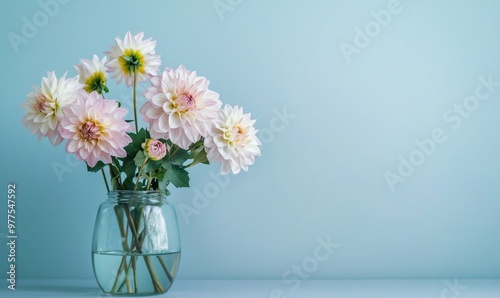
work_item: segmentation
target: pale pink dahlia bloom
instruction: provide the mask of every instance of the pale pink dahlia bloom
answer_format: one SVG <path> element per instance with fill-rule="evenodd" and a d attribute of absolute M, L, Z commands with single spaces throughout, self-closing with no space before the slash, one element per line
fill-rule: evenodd
<path fill-rule="evenodd" d="M 68 140 L 66 144 L 66 151 L 69 153 L 75 153 L 78 159 L 85 161 L 90 167 L 94 167 L 99 160 L 105 163 L 112 163 L 111 157 L 126 157 L 126 152 L 123 148 L 132 141 L 127 132 L 132 130 L 132 127 L 124 120 L 127 110 L 119 107 L 117 102 L 113 100 L 106 100 L 95 91 L 89 94 L 83 91 L 78 94 L 77 101 L 64 109 L 65 116 L 60 123 L 59 130 L 62 137 Z"/>
<path fill-rule="evenodd" d="M 231 172 L 236 175 L 242 169 L 247 172 L 249 166 L 255 162 L 255 156 L 260 156 L 261 154 L 259 147 L 262 144 L 256 135 L 257 131 L 253 126 L 256 120 L 250 120 L 251 114 L 243 114 L 243 109 L 236 106 L 233 108 L 227 104 L 220 111 L 217 118 L 213 120 L 213 125 L 204 141 L 207 153 L 207 157 L 210 162 L 221 162 L 221 174 L 225 175 Z"/>
<path fill-rule="evenodd" d="M 148 101 L 144 104 L 140 110 L 144 119 L 149 125 L 149 129 L 152 137 L 157 138 L 169 139 L 178 146 L 184 149 L 188 149 L 191 144 L 206 136 L 211 124 L 211 120 L 217 116 L 217 113 L 222 104 L 219 98 L 219 94 L 213 91 L 208 89 L 209 81 L 204 77 L 197 76 L 196 72 L 187 70 L 182 64 L 176 69 L 167 68 L 161 76 L 151 78 L 152 86 L 145 91 L 144 95 Z"/>
<path fill-rule="evenodd" d="M 108 69 L 106 71 L 112 73 L 112 78 L 116 78 L 119 84 L 124 78 L 128 87 L 133 86 L 133 74 L 135 69 L 137 72 L 137 83 L 142 82 L 157 74 L 157 71 L 161 63 L 160 56 L 155 54 L 156 41 L 154 41 L 150 38 L 143 40 L 144 35 L 143 31 L 134 36 L 129 32 L 127 32 L 125 38 L 122 40 L 116 36 L 115 41 L 115 45 L 111 46 L 110 51 L 104 53 L 108 56 L 109 60 L 105 65 Z"/>
<path fill-rule="evenodd" d="M 41 88 L 34 86 L 35 92 L 29 93 L 26 101 L 21 106 L 26 112 L 23 121 L 23 125 L 30 128 L 31 133 L 37 135 L 39 139 L 45 136 L 49 139 L 50 143 L 54 146 L 59 145 L 63 140 L 57 128 L 64 115 L 63 108 L 76 100 L 77 94 L 82 87 L 78 81 L 78 77 L 66 79 L 66 73 L 58 80 L 54 72 L 48 72 L 47 77 L 43 77 L 41 81 Z"/>

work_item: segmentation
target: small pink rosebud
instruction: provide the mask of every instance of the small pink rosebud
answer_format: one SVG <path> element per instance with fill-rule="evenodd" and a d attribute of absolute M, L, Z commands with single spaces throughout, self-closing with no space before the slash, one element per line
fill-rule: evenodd
<path fill-rule="evenodd" d="M 149 159 L 157 161 L 162 159 L 166 154 L 167 150 L 167 145 L 160 141 L 161 140 L 153 139 L 147 139 L 145 143 L 141 144 L 145 152 L 145 154 Z"/>

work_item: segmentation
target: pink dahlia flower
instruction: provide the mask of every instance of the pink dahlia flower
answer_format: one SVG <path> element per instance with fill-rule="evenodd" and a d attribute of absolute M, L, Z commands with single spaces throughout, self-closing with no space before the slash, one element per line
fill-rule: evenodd
<path fill-rule="evenodd" d="M 78 94 L 77 100 L 70 106 L 64 109 L 65 116 L 61 121 L 59 128 L 62 137 L 68 140 L 66 144 L 66 151 L 69 153 L 75 153 L 78 159 L 85 161 L 90 167 L 94 167 L 99 160 L 105 163 L 112 163 L 111 157 L 126 157 L 126 152 L 123 148 L 132 141 L 127 132 L 132 130 L 132 127 L 124 120 L 127 110 L 118 107 L 118 103 L 113 100 L 106 100 L 95 91 L 89 94 L 83 91 Z"/>
<path fill-rule="evenodd" d="M 176 70 L 167 68 L 161 76 L 151 78 L 152 85 L 144 94 L 148 101 L 144 104 L 140 110 L 144 119 L 149 125 L 149 129 L 152 137 L 157 138 L 169 139 L 183 149 L 188 149 L 191 144 L 206 136 L 211 124 L 222 104 L 219 98 L 219 94 L 213 91 L 208 89 L 209 81 L 204 77 L 197 76 L 196 72 L 187 70 L 182 64 Z"/>

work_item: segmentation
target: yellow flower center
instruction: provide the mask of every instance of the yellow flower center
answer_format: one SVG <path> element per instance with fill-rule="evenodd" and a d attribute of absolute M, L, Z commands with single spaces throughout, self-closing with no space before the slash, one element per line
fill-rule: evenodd
<path fill-rule="evenodd" d="M 145 72 L 144 65 L 145 62 L 143 54 L 138 50 L 132 49 L 126 49 L 123 55 L 119 57 L 119 61 L 121 68 L 124 73 L 128 75 L 132 75 L 136 70 L 137 72 L 138 73 L 143 73 Z"/>
<path fill-rule="evenodd" d="M 170 108 L 180 114 L 186 114 L 187 112 L 196 108 L 196 101 L 193 96 L 187 93 L 184 93 L 179 96 L 175 95 L 177 94 L 172 95 L 172 102 L 170 102 Z"/>
<path fill-rule="evenodd" d="M 89 76 L 85 82 L 85 85 L 84 90 L 90 93 L 93 91 L 98 91 L 98 93 L 102 94 L 103 89 L 104 90 L 106 82 L 106 78 L 103 72 L 99 71 L 98 71 Z"/>
<path fill-rule="evenodd" d="M 232 126 L 234 127 L 226 128 L 228 129 L 224 132 L 223 137 L 227 141 L 228 145 L 232 148 L 239 144 L 239 143 L 245 139 L 246 133 L 246 129 L 240 126 Z"/>

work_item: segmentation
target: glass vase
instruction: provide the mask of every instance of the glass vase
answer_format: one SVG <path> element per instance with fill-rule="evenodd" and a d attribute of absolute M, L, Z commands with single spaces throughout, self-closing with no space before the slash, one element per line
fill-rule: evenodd
<path fill-rule="evenodd" d="M 94 274 L 99 285 L 106 294 L 120 295 L 125 294 L 129 295 L 134 294 L 145 295 L 165 293 L 172 285 L 179 267 L 181 253 L 179 232 L 175 209 L 166 201 L 166 197 L 159 192 L 151 191 L 113 191 L 108 194 L 108 199 L 99 206 L 94 227 L 92 246 L 92 259 Z"/>

